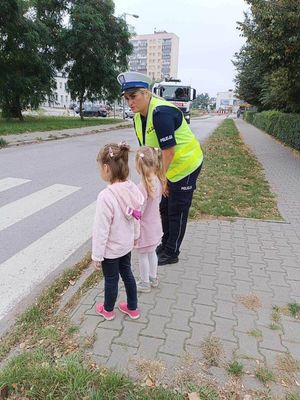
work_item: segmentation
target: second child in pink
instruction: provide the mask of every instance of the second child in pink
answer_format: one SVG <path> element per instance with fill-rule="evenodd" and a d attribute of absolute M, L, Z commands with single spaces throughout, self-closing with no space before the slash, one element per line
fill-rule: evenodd
<path fill-rule="evenodd" d="M 158 259 L 157 261 L 156 248 L 160 243 L 163 234 L 159 206 L 161 200 L 163 184 L 163 175 L 160 150 L 144 146 L 137 151 L 136 158 L 136 167 L 137 171 L 141 177 L 141 182 L 138 186 L 145 199 L 142 209 L 142 214 L 140 222 L 140 236 L 134 245 L 138 252 L 139 270 L 141 279 L 137 284 L 137 290 L 140 292 L 150 292 L 152 287 L 158 286 L 157 271 Z"/>

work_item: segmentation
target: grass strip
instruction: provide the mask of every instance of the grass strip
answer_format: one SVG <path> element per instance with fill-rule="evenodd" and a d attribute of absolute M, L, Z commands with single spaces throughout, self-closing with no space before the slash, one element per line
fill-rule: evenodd
<path fill-rule="evenodd" d="M 77 128 L 90 126 L 107 125 L 122 122 L 122 119 L 104 118 L 86 118 L 83 120 L 77 117 L 67 117 L 35 116 L 26 116 L 22 122 L 17 119 L 13 119 L 7 120 L 0 117 L 0 136 L 25 133 L 30 132 L 42 132 L 46 131 L 66 129 L 71 128 Z"/>
<path fill-rule="evenodd" d="M 42 350 L 36 350 L 36 351 L 23 354 L 13 359 L 0 373 L 0 389 L 5 387 L 8 395 L 13 395 L 15 399 L 25 396 L 29 399 L 38 400 L 50 399 L 55 400 L 67 399 L 106 400 L 118 399 L 155 400 L 184 400 L 186 396 L 161 387 L 157 388 L 153 388 L 143 387 L 122 375 L 105 369 L 98 368 L 93 365 L 88 365 L 84 359 L 80 354 L 70 354 L 58 360 L 54 360 L 49 354 Z"/>
<path fill-rule="evenodd" d="M 204 159 L 204 168 L 200 175 L 197 188 L 194 194 L 192 206 L 190 212 L 190 217 L 195 219 L 209 216 L 224 217 L 239 217 L 272 220 L 278 220 L 282 219 L 278 210 L 275 196 L 271 191 L 268 183 L 265 178 L 262 167 L 250 150 L 243 142 L 235 125 L 233 119 L 226 119 L 212 134 L 203 145 Z"/>

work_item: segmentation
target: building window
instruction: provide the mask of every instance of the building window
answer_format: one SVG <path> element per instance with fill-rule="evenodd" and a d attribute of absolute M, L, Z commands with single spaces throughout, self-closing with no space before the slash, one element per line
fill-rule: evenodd
<path fill-rule="evenodd" d="M 59 94 L 55 93 L 55 98 L 56 102 L 58 99 L 58 95 Z"/>
<path fill-rule="evenodd" d="M 64 84 L 65 90 L 69 89 L 68 88 L 67 83 Z"/>
<path fill-rule="evenodd" d="M 61 97 L 61 101 L 60 101 L 62 105 L 63 101 L 63 95 L 59 96 Z"/>
<path fill-rule="evenodd" d="M 68 102 L 68 95 L 66 95 L 65 98 L 65 102 Z"/>
<path fill-rule="evenodd" d="M 62 89 L 62 82 L 60 82 L 59 85 L 60 89 Z"/>

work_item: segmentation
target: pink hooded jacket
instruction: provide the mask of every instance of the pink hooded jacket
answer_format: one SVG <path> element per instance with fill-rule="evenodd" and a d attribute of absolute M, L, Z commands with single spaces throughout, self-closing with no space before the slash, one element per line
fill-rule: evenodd
<path fill-rule="evenodd" d="M 140 223 L 140 236 L 136 242 L 135 247 L 141 253 L 149 252 L 154 251 L 157 246 L 161 243 L 161 239 L 163 235 L 162 225 L 159 207 L 162 195 L 162 187 L 161 183 L 158 178 L 155 176 L 152 183 L 153 183 L 155 190 L 153 198 L 148 195 L 146 190 L 143 184 L 141 182 L 138 186 L 145 199 L 144 203 L 142 207 L 142 215 Z"/>
<path fill-rule="evenodd" d="M 105 258 L 114 259 L 125 255 L 132 250 L 135 241 L 139 235 L 139 212 L 144 201 L 144 198 L 137 186 L 132 181 L 128 180 L 124 182 L 119 182 L 109 185 L 99 193 L 97 200 L 95 217 L 94 221 L 92 243 L 92 259 L 95 261 L 101 261 Z"/>

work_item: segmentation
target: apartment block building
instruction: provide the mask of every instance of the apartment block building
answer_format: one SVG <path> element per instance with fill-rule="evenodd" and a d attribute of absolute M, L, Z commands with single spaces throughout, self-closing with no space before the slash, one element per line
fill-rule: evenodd
<path fill-rule="evenodd" d="M 177 78 L 178 70 L 179 37 L 175 34 L 164 31 L 155 31 L 154 34 L 137 35 L 130 40 L 133 46 L 133 52 L 129 59 L 129 66 L 131 71 L 136 71 L 147 75 L 154 80 L 160 80 L 167 77 Z"/>
<path fill-rule="evenodd" d="M 239 104 L 239 100 L 232 89 L 227 90 L 229 91 L 219 92 L 217 93 L 216 104 L 216 111 L 220 110 L 236 112 L 238 108 Z"/>
<path fill-rule="evenodd" d="M 55 77 L 56 87 L 57 88 L 53 90 L 52 96 L 51 98 L 47 98 L 43 104 L 42 103 L 43 106 L 67 108 L 70 106 L 71 101 L 71 97 L 69 91 L 68 93 L 68 88 L 67 83 L 68 79 L 65 74 L 64 74 L 59 71 Z"/>

